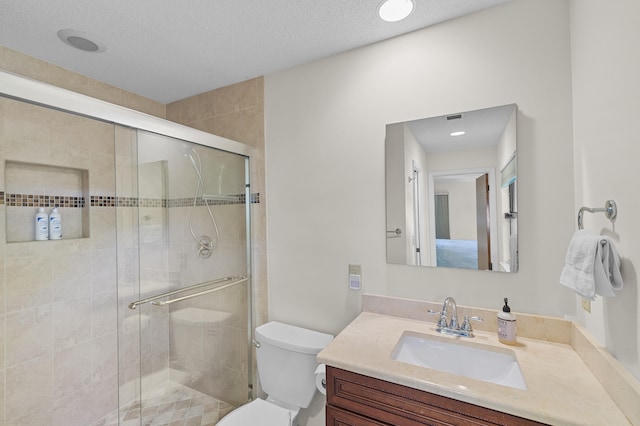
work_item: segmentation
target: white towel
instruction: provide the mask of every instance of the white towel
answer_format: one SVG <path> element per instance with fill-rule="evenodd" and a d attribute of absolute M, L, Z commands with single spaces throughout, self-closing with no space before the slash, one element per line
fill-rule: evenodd
<path fill-rule="evenodd" d="M 560 277 L 560 283 L 572 289 L 581 296 L 590 300 L 594 300 L 596 295 L 604 297 L 611 297 L 615 296 L 614 290 L 622 289 L 623 283 L 620 271 L 620 259 L 613 242 L 607 237 L 597 235 L 587 230 L 579 230 L 572 236 L 567 253 L 565 264 Z"/>

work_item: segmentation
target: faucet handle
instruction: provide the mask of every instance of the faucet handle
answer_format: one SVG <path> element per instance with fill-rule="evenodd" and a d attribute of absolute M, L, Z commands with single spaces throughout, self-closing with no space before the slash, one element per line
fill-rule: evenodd
<path fill-rule="evenodd" d="M 440 329 L 444 329 L 448 328 L 448 326 L 446 316 L 445 314 L 441 314 L 439 319 L 437 323 L 437 328 Z"/>
<path fill-rule="evenodd" d="M 439 318 L 437 322 L 437 328 L 442 329 L 446 329 L 448 326 L 446 318 L 446 314 L 443 312 L 437 312 L 429 308 L 427 311 L 428 314 L 433 315 L 439 315 Z"/>
<path fill-rule="evenodd" d="M 466 314 L 464 317 L 463 323 L 461 327 L 461 330 L 470 333 L 473 331 L 470 321 L 471 320 L 477 321 L 484 322 L 484 319 L 480 317 L 474 316 L 470 317 Z"/>

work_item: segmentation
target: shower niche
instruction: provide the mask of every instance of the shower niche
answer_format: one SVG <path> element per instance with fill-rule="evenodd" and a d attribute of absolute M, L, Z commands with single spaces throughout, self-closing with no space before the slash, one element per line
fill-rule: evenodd
<path fill-rule="evenodd" d="M 89 220 L 89 170 L 41 164 L 18 162 L 6 160 L 5 165 L 5 192 L 4 197 L 6 208 L 6 243 L 35 241 L 34 219 L 39 207 L 43 207 L 48 215 L 54 207 L 58 207 L 62 220 L 62 240 L 88 238 L 90 233 Z"/>

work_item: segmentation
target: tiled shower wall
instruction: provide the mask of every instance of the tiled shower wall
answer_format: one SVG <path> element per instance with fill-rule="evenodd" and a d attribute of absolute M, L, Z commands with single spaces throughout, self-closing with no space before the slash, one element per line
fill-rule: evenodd
<path fill-rule="evenodd" d="M 10 333 L 0 333 L 0 425 L 3 418 L 13 419 L 29 411 L 27 422 L 45 415 L 46 409 L 38 411 L 32 404 L 39 398 L 50 408 L 49 416 L 63 425 L 82 424 L 85 419 L 103 414 L 117 406 L 118 398 L 116 314 L 115 271 L 116 257 L 119 261 L 118 282 L 136 282 L 138 271 L 133 266 L 137 261 L 137 210 L 117 208 L 118 232 L 119 251 L 116 256 L 113 241 L 116 227 L 115 214 L 109 196 L 91 199 L 84 199 L 84 206 L 93 205 L 88 216 L 82 216 L 82 238 L 50 242 L 14 242 L 7 244 L 6 226 L 0 227 L 0 329 L 8 330 L 5 321 L 17 319 L 8 300 L 10 293 L 8 282 L 19 282 L 27 296 L 42 285 L 52 298 L 42 309 L 29 308 L 30 317 L 19 323 L 31 333 L 28 338 L 43 335 L 45 340 L 37 343 L 35 348 L 14 352 L 40 356 L 30 360 L 35 370 L 25 363 L 22 371 L 13 369 L 10 352 L 17 347 Z M 262 78 L 220 89 L 167 106 L 0 46 L 0 69 L 160 117 L 164 119 L 169 108 L 171 120 L 233 139 L 252 146 L 252 193 L 260 193 L 260 203 L 252 205 L 252 281 L 257 324 L 263 323 L 267 317 L 267 290 L 264 173 L 263 95 Z M 70 150 L 51 149 L 56 144 L 33 142 L 47 140 L 47 129 L 38 137 L 27 138 L 26 143 L 7 148 L 4 141 L 0 142 L 1 164 L 6 158 L 13 159 L 16 170 L 21 171 L 20 162 L 37 163 L 38 158 L 47 157 L 43 164 L 58 164 L 69 169 L 90 170 L 88 149 L 80 139 L 67 141 L 78 144 Z M 130 130 L 116 127 L 116 163 L 119 170 L 116 177 L 118 188 L 135 187 L 135 177 L 124 172 L 136 158 L 129 150 L 134 136 Z M 134 382 L 139 372 L 140 345 L 137 340 L 124 338 L 120 343 L 121 382 Z M 47 123 L 37 116 L 13 116 L 0 109 L 0 135 L 4 134 L 6 124 L 15 121 L 26 132 L 38 132 L 36 124 Z M 100 187 L 99 181 L 90 180 L 100 176 L 113 183 L 113 161 L 109 160 L 112 168 L 104 168 L 98 163 L 85 184 L 95 186 L 82 189 L 85 195 Z M 126 386 L 120 389 L 121 402 L 127 402 L 140 391 Z M 69 299 L 53 300 L 53 284 L 63 291 Z M 0 208 L 0 223 L 6 223 L 6 208 Z M 22 150 L 25 155 L 12 157 L 11 149 Z M 63 212 L 63 221 L 78 211 Z M 78 222 L 72 219 L 66 223 L 69 230 Z M 12 391 L 25 384 L 31 385 L 18 393 Z M 237 359 L 225 367 L 235 370 Z M 28 382 L 29 376 L 30 371 L 39 379 Z M 53 385 L 62 382 L 65 377 L 71 381 L 65 385 Z M 28 224 L 30 213 L 20 216 Z M 69 356 L 66 363 L 62 362 L 62 354 Z M 112 137 L 105 146 L 114 146 Z M 126 287 L 119 290 L 126 297 Z M 121 326 L 128 326 L 120 316 Z M 57 359 L 52 357 L 59 348 Z M 33 151 L 36 157 L 26 156 Z M 0 190 L 6 188 L 3 180 Z"/>
<path fill-rule="evenodd" d="M 221 88 L 171 103 L 166 106 L 166 119 L 237 141 L 252 147 L 251 162 L 251 193 L 260 194 L 260 202 L 251 204 L 252 226 L 252 278 L 255 320 L 256 325 L 266 322 L 268 318 L 266 222 L 266 207 L 264 155 L 265 149 L 264 124 L 264 79 L 260 77 L 230 86 Z"/>
<path fill-rule="evenodd" d="M 129 108 L 228 138 L 253 147 L 251 164 L 252 192 L 260 194 L 261 203 L 252 205 L 252 281 L 254 298 L 255 324 L 263 324 L 268 317 L 266 221 L 265 163 L 264 158 L 265 147 L 264 128 L 264 79 L 260 77 L 226 87 L 221 88 L 165 105 L 137 95 L 21 53 L 0 45 L 0 69 Z"/>
<path fill-rule="evenodd" d="M 4 281 L 0 287 L 0 318 L 4 341 L 0 342 L 0 389 L 6 390 L 0 409 L 0 416 L 9 425 L 26 424 L 87 425 L 116 409 L 118 402 L 116 275 L 115 209 L 91 202 L 91 196 L 114 196 L 114 129 L 112 125 L 0 97 L 0 191 L 9 188 L 26 200 L 20 205 L 12 200 L 0 210 L 0 250 Z M 83 203 L 61 207 L 63 239 L 58 241 L 33 241 L 33 218 L 37 209 L 30 200 L 30 195 L 44 201 L 49 197 L 48 211 L 64 197 L 79 190 L 85 198 Z M 65 237 L 65 227 L 73 231 Z M 85 216 L 78 212 L 87 209 Z"/>

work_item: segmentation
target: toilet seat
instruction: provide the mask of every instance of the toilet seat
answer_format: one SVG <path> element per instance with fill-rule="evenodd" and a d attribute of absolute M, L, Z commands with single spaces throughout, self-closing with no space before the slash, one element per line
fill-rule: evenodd
<path fill-rule="evenodd" d="M 292 426 L 292 420 L 297 416 L 297 411 L 292 411 L 261 399 L 257 399 L 236 409 L 222 419 L 216 426 L 245 426 L 249 425 L 264 426 Z"/>

